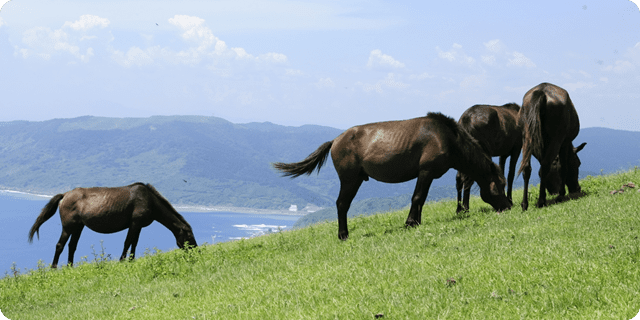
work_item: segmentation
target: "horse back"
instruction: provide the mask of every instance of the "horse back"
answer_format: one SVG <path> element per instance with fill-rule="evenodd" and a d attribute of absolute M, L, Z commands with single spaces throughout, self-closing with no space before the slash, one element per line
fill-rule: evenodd
<path fill-rule="evenodd" d="M 519 105 L 511 103 L 503 106 L 483 105 L 475 105 L 466 110 L 461 116 L 458 122 L 462 128 L 471 134 L 483 147 L 491 156 L 500 156 L 509 154 L 515 149 L 520 149 L 522 142 L 522 129 L 518 119 Z"/>
<path fill-rule="evenodd" d="M 371 177 L 379 181 L 394 183 L 407 181 L 416 177 L 423 163 L 433 161 L 444 155 L 448 155 L 448 148 L 454 135 L 450 127 L 446 124 L 429 117 L 421 117 L 407 120 L 379 122 L 352 127 L 335 139 L 331 151 L 332 159 L 339 176 L 358 171 L 367 177 Z M 454 120 L 452 125 L 457 126 Z"/>
<path fill-rule="evenodd" d="M 154 220 L 147 217 L 151 201 L 143 184 L 134 184 L 129 186 L 110 188 L 103 187 L 83 188 L 77 188 L 65 193 L 64 197 L 59 206 L 61 218 L 63 223 L 81 223 L 90 228 L 91 230 L 102 233 L 111 233 L 120 231 L 129 228 L 134 219 L 143 227 L 148 225 Z"/>

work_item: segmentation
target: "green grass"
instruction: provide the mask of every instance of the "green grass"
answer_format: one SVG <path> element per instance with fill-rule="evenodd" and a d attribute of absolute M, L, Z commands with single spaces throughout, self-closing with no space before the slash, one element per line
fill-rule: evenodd
<path fill-rule="evenodd" d="M 146 255 L 131 262 L 101 261 L 53 270 L 43 267 L 22 275 L 9 275 L 0 280 L 0 308 L 8 319 L 122 319 L 373 319 L 375 314 L 384 313 L 384 319 L 491 319 L 495 318 L 564 319 L 632 319 L 640 309 L 640 250 L 639 187 L 613 196 L 608 192 L 630 181 L 640 185 L 640 171 L 636 169 L 619 174 L 585 179 L 581 184 L 586 195 L 580 199 L 522 212 L 519 206 L 523 191 L 514 192 L 515 208 L 498 214 L 476 197 L 472 199 L 470 213 L 455 215 L 455 201 L 434 202 L 424 207 L 422 226 L 404 229 L 407 210 L 349 220 L 350 238 L 345 242 L 337 240 L 337 222 L 332 222 L 251 239 L 203 246 L 187 251 L 180 250 Z M 530 203 L 537 201 L 537 188 L 532 188 Z"/>

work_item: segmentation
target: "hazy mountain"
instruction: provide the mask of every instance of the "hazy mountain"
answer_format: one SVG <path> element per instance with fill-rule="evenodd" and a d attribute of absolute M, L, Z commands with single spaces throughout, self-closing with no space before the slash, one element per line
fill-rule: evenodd
<path fill-rule="evenodd" d="M 138 181 L 151 183 L 174 204 L 211 205 L 277 209 L 285 209 L 295 203 L 300 209 L 309 204 L 325 207 L 333 206 L 339 190 L 339 182 L 330 160 L 320 173 L 293 179 L 283 178 L 270 167 L 271 162 L 293 162 L 302 160 L 324 142 L 331 140 L 340 134 L 343 130 L 327 127 L 311 125 L 291 127 L 265 123 L 234 124 L 221 118 L 194 116 L 159 116 L 147 118 L 110 118 L 86 116 L 72 119 L 57 119 L 40 122 L 13 121 L 0 123 L 0 187 L 10 189 L 49 194 L 64 192 L 79 186 L 119 186 Z M 585 141 L 589 143 L 581 153 L 583 175 L 606 173 L 638 165 L 640 157 L 640 133 L 599 128 L 583 128 L 576 142 Z M 412 193 L 415 181 L 399 184 L 386 184 L 374 181 L 364 182 L 355 201 L 370 198 L 391 198 Z M 455 171 L 451 170 L 443 178 L 434 181 L 433 187 L 454 185 Z M 535 166 L 532 178 L 537 176 Z"/>

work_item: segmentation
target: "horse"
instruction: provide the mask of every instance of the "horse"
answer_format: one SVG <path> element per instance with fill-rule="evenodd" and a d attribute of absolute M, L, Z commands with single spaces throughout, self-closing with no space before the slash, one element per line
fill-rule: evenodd
<path fill-rule="evenodd" d="M 523 99 L 523 105 L 519 112 L 519 120 L 523 127 L 523 156 L 518 174 L 523 173 L 524 185 L 524 194 L 521 206 L 523 210 L 528 210 L 528 183 L 531 172 L 530 162 L 532 154 L 540 163 L 540 193 L 537 203 L 538 209 L 546 204 L 546 188 L 550 178 L 551 167 L 554 160 L 557 156 L 560 169 L 560 186 L 558 200 L 562 201 L 565 197 L 566 193 L 564 186 L 567 186 L 569 193 L 574 193 L 582 191 L 578 179 L 580 161 L 573 146 L 572 142 L 578 134 L 580 127 L 578 115 L 567 91 L 555 85 L 548 83 L 542 83 L 527 91 Z"/>
<path fill-rule="evenodd" d="M 453 119 L 440 113 L 428 113 L 427 116 L 406 120 L 371 123 L 350 128 L 333 140 L 326 142 L 302 161 L 295 163 L 272 163 L 274 168 L 293 178 L 306 174 L 311 174 L 315 169 L 320 170 L 330 151 L 340 182 L 340 190 L 336 203 L 338 215 L 338 238 L 345 241 L 348 237 L 347 212 L 353 199 L 362 183 L 370 178 L 387 183 L 401 183 L 417 178 L 416 186 L 412 198 L 410 211 L 405 223 L 407 227 L 420 225 L 422 209 L 433 180 L 439 178 L 451 168 L 459 170 L 478 182 L 482 199 L 498 211 L 509 209 L 511 205 L 504 192 L 505 180 L 499 168 L 483 150 L 477 140 L 460 127 Z"/>
<path fill-rule="evenodd" d="M 73 265 L 73 259 L 79 238 L 85 226 L 96 232 L 103 233 L 113 233 L 129 228 L 120 261 L 125 260 L 127 251 L 131 247 L 130 259 L 134 259 L 136 247 L 141 229 L 151 224 L 154 220 L 159 222 L 171 231 L 175 237 L 179 248 L 187 248 L 197 245 L 190 225 L 152 185 L 138 182 L 127 186 L 110 188 L 103 187 L 85 188 L 76 188 L 63 194 L 57 194 L 48 203 L 37 218 L 29 233 L 28 239 L 31 244 L 35 233 L 39 234 L 39 227 L 54 215 L 58 207 L 62 224 L 62 233 L 56 247 L 52 268 L 57 268 L 59 257 L 62 252 L 67 241 L 70 236 L 68 263 L 69 267 Z"/>
<path fill-rule="evenodd" d="M 522 130 L 518 120 L 518 113 L 521 107 L 513 102 L 502 106 L 482 105 L 475 105 L 466 110 L 461 116 L 457 123 L 478 141 L 485 151 L 490 156 L 499 156 L 499 163 L 502 174 L 504 175 L 507 156 L 510 157 L 509 169 L 507 180 L 507 197 L 512 203 L 512 187 L 515 173 L 515 169 L 522 145 Z M 469 207 L 470 190 L 474 182 L 459 171 L 456 176 L 457 204 L 456 212 L 468 211 Z M 462 197 L 462 189 L 464 189 L 464 197 Z"/>
<path fill-rule="evenodd" d="M 556 157 L 551 165 L 550 172 L 547 182 L 545 186 L 547 192 L 551 195 L 557 195 L 560 193 L 560 189 L 564 187 L 560 175 L 560 167 L 559 157 Z M 578 167 L 582 164 L 577 156 L 577 153 L 582 150 L 587 143 L 583 142 L 582 144 L 577 147 L 573 148 L 573 153 L 571 156 L 570 161 L 574 164 L 571 166 L 575 167 L 577 165 Z"/>

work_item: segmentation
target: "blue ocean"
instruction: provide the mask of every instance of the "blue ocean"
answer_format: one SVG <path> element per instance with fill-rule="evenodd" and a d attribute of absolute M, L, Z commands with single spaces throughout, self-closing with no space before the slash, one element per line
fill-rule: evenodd
<path fill-rule="evenodd" d="M 40 259 L 48 266 L 52 261 L 56 245 L 62 229 L 58 212 L 41 226 L 39 240 L 36 235 L 31 245 L 28 241 L 28 233 L 36 218 L 50 199 L 32 200 L 26 199 L 22 196 L 0 191 L 0 277 L 4 277 L 14 265 L 22 274 L 28 269 L 36 268 Z M 186 212 L 178 210 L 191 225 L 198 244 L 211 244 L 258 236 L 267 233 L 290 229 L 300 217 L 295 215 L 252 214 L 225 212 Z M 103 251 L 113 259 L 118 259 L 123 249 L 127 230 L 111 234 L 100 234 L 86 228 L 82 232 L 74 258 L 75 263 L 84 260 L 91 261 Z M 136 251 L 138 257 L 142 256 L 146 249 L 166 251 L 177 248 L 176 241 L 172 233 L 158 222 L 154 222 L 149 226 L 142 229 Z M 66 246 L 60 257 L 59 265 L 67 265 L 68 250 Z"/>

